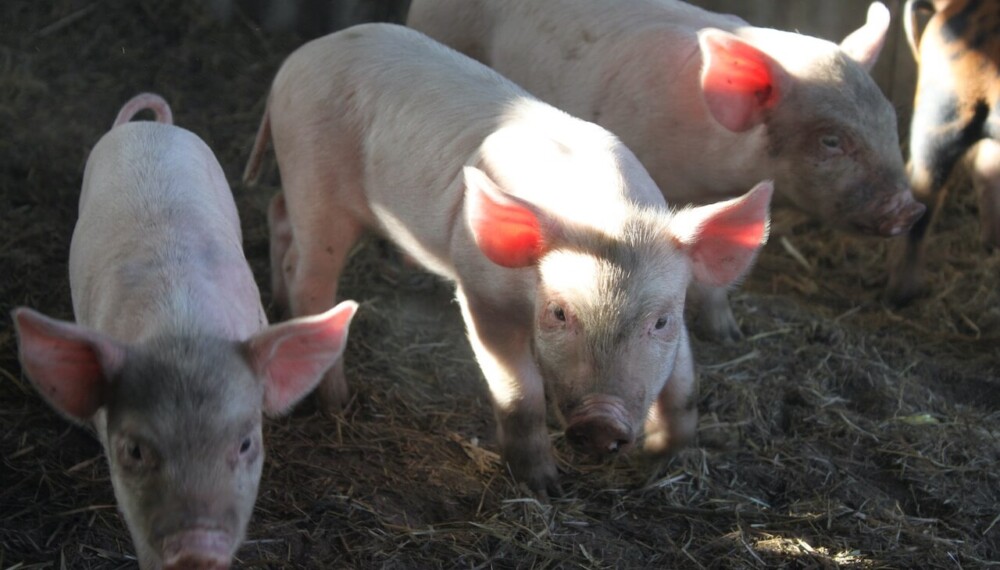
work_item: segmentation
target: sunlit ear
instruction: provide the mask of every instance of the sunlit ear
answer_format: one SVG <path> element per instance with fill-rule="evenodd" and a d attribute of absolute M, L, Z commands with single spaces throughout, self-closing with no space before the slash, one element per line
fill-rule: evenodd
<path fill-rule="evenodd" d="M 697 32 L 703 59 L 701 75 L 701 87 L 704 100 L 713 117 L 726 128 L 735 132 L 743 132 L 763 122 L 765 112 L 780 102 L 784 86 L 787 82 L 787 72 L 772 58 L 760 50 L 734 35 L 717 29 L 705 29 Z"/>
<path fill-rule="evenodd" d="M 745 195 L 731 200 L 683 210 L 676 213 L 671 223 L 671 231 L 691 259 L 695 280 L 713 286 L 725 286 L 740 278 L 750 267 L 759 249 L 766 241 L 769 229 L 769 205 L 773 190 L 773 182 L 766 181 L 760 183 Z"/>
<path fill-rule="evenodd" d="M 525 267 L 535 264 L 544 252 L 545 243 L 543 214 L 530 204 L 506 193 L 490 179 L 486 173 L 476 167 L 465 167 L 463 172 L 466 188 L 466 214 L 468 223 L 476 243 L 485 256 L 498 265 L 511 268 Z"/>
<path fill-rule="evenodd" d="M 862 27 L 848 35 L 839 46 L 850 57 L 869 72 L 873 68 L 884 45 L 890 25 L 890 13 L 887 7 L 879 2 L 874 2 L 869 6 L 866 23 Z"/>
<path fill-rule="evenodd" d="M 359 305 L 352 301 L 344 301 L 328 311 L 318 315 L 300 318 L 270 326 L 245 342 L 252 366 L 264 381 L 264 395 L 263 410 L 270 415 L 279 415 L 284 413 L 316 386 L 326 371 L 334 365 L 343 352 L 347 341 L 349 325 Z"/>
<path fill-rule="evenodd" d="M 123 365 L 126 351 L 124 345 L 103 334 L 77 324 L 50 318 L 28 308 L 19 308 L 11 312 L 19 342 L 19 358 L 24 371 L 39 392 L 54 409 L 75 422 L 85 423 L 105 404 L 111 379 Z"/>

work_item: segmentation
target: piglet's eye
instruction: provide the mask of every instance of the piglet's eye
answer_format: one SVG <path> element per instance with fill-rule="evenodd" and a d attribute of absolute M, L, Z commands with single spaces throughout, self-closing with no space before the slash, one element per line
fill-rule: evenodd
<path fill-rule="evenodd" d="M 157 457 L 153 449 L 139 439 L 126 436 L 122 436 L 116 445 L 117 450 L 116 455 L 120 464 L 126 469 L 133 473 L 139 473 L 156 467 Z"/>
<path fill-rule="evenodd" d="M 669 320 L 668 317 L 660 317 L 656 322 L 654 326 L 655 330 L 660 330 L 664 328 L 667 324 Z"/>
<path fill-rule="evenodd" d="M 245 454 L 250 448 L 252 444 L 251 437 L 247 436 L 242 442 L 239 450 L 241 454 Z"/>
<path fill-rule="evenodd" d="M 841 142 L 839 137 L 835 135 L 825 135 L 820 138 L 821 144 L 826 148 L 831 150 L 835 150 L 841 148 Z"/>
<path fill-rule="evenodd" d="M 127 450 L 128 455 L 131 460 L 137 462 L 141 462 L 143 459 L 143 455 L 141 445 L 135 442 L 133 442 L 128 445 Z"/>
<path fill-rule="evenodd" d="M 553 309 L 553 314 L 558 321 L 565 322 L 566 318 L 565 312 L 563 308 L 556 305 Z"/>

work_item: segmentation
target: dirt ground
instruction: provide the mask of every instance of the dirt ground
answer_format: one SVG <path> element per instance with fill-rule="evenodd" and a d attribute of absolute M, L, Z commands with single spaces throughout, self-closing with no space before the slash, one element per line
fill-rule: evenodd
<path fill-rule="evenodd" d="M 973 192 L 958 183 L 935 231 L 929 260 L 930 294 L 911 307 L 893 311 L 876 300 L 885 283 L 885 242 L 842 236 L 789 212 L 777 212 L 773 237 L 733 305 L 748 339 L 725 347 L 695 340 L 701 378 L 699 443 L 665 462 L 632 454 L 600 466 L 576 458 L 552 426 L 566 495 L 543 505 L 516 488 L 498 461 L 488 396 L 464 336 L 450 288 L 402 267 L 384 244 L 371 240 L 354 255 L 343 292 L 362 303 L 345 358 L 355 399 L 341 421 L 326 420 L 308 400 L 290 417 L 270 422 L 265 429 L 267 456 L 257 506 L 237 568 L 765 568 L 977 568 L 1000 565 L 1000 305 L 997 284 L 1000 257 L 981 248 Z M 258 188 L 237 182 L 259 121 L 270 80 L 283 58 L 303 40 L 291 33 L 263 32 L 240 15 L 223 25 L 198 1 L 7 0 L 0 4 L 0 392 L 0 568 L 134 568 L 133 547 L 118 513 L 100 446 L 85 430 L 71 426 L 44 404 L 21 373 L 8 311 L 25 304 L 60 318 L 72 319 L 66 264 L 84 163 L 90 148 L 109 127 L 121 103 L 142 90 L 158 91 L 173 105 L 176 123 L 197 133 L 214 149 L 229 178 L 242 215 L 246 250 L 268 302 L 267 231 L 263 208 L 280 183 L 272 165 Z"/>

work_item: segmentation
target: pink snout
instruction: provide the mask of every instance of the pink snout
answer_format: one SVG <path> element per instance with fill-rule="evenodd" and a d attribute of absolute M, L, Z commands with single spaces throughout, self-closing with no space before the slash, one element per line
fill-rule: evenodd
<path fill-rule="evenodd" d="M 909 192 L 896 194 L 881 210 L 877 215 L 875 225 L 877 234 L 884 237 L 892 237 L 906 232 L 922 217 L 926 210 L 925 206 L 915 200 Z"/>
<path fill-rule="evenodd" d="M 617 453 L 631 446 L 636 439 L 623 404 L 620 399 L 608 396 L 593 396 L 586 399 L 569 420 L 565 433 L 570 444 L 578 450 L 596 456 L 605 456 Z"/>
<path fill-rule="evenodd" d="M 194 529 L 179 532 L 169 536 L 163 541 L 162 554 L 165 570 L 225 570 L 230 567 L 233 539 L 229 534 L 218 530 Z"/>

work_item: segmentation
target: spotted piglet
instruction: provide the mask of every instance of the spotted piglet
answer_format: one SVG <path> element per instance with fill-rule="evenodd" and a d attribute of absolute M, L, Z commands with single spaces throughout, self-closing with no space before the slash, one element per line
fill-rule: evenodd
<path fill-rule="evenodd" d="M 965 156 L 971 166 L 972 181 L 979 199 L 981 241 L 988 247 L 1000 247 L 1000 2 L 983 0 L 909 0 L 905 6 L 905 29 L 908 42 L 919 65 L 919 72 L 910 137 L 910 156 L 909 173 L 914 194 L 928 206 L 928 211 L 899 243 L 892 253 L 888 299 L 898 305 L 906 304 L 919 294 L 922 286 L 921 276 L 926 237 L 945 196 L 944 187 L 955 165 Z M 921 33 L 919 23 L 920 13 L 930 13 L 931 17 Z"/>
<path fill-rule="evenodd" d="M 95 146 L 87 162 L 69 262 L 75 323 L 52 319 L 25 307 L 13 311 L 23 370 L 46 401 L 70 421 L 93 426 L 104 448 L 117 501 L 131 534 L 142 569 L 226 568 L 243 538 L 254 506 L 264 456 L 260 413 L 281 414 L 315 386 L 321 375 L 341 354 L 356 305 L 349 301 L 318 315 L 268 327 L 251 271 L 243 254 L 240 221 L 223 171 L 209 148 L 195 134 L 172 125 L 170 109 L 161 97 L 143 93 L 125 104 L 112 128 Z M 127 122 L 142 109 L 153 109 L 158 122 Z"/>

